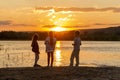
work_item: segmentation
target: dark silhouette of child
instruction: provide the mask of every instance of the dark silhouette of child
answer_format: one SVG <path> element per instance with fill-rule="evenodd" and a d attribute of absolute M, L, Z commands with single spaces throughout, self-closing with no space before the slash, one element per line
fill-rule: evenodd
<path fill-rule="evenodd" d="M 37 33 L 35 33 L 32 38 L 32 45 L 31 43 L 32 50 L 35 54 L 35 58 L 34 67 L 41 66 L 37 64 L 37 63 L 39 59 L 39 54 L 40 54 L 39 50 L 39 46 L 37 41 L 39 37 Z"/>
<path fill-rule="evenodd" d="M 70 60 L 70 66 L 73 66 L 74 61 L 73 63 L 75 57 L 76 61 L 76 65 L 74 66 L 79 66 L 79 55 L 81 42 L 80 36 L 80 32 L 78 31 L 76 31 L 75 34 L 74 43 L 72 44 L 74 48 L 71 55 Z"/>

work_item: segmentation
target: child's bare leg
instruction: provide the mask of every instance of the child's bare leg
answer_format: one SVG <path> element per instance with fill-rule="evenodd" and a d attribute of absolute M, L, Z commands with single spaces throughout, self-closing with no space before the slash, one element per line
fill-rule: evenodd
<path fill-rule="evenodd" d="M 51 68 L 53 66 L 53 62 L 54 58 L 53 52 L 51 52 Z"/>
<path fill-rule="evenodd" d="M 46 66 L 49 66 L 50 60 L 50 53 L 47 53 L 47 59 L 48 65 Z"/>
<path fill-rule="evenodd" d="M 39 54 L 37 53 L 35 53 L 35 61 L 34 65 L 36 65 L 39 59 Z"/>

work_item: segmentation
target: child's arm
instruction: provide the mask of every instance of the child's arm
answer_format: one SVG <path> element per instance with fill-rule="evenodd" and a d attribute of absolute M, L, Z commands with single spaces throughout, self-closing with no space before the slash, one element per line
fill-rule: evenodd
<path fill-rule="evenodd" d="M 47 42 L 47 38 L 44 43 L 46 45 L 48 41 Z"/>
<path fill-rule="evenodd" d="M 74 38 L 74 43 L 72 44 L 73 46 L 77 44 L 77 40 L 75 39 Z"/>
<path fill-rule="evenodd" d="M 34 45 L 32 41 L 31 47 L 35 46 Z"/>
<path fill-rule="evenodd" d="M 81 40 L 80 41 L 80 45 L 82 45 Z"/>
<path fill-rule="evenodd" d="M 47 37 L 44 43 L 46 45 L 49 43 L 48 38 L 49 37 Z"/>

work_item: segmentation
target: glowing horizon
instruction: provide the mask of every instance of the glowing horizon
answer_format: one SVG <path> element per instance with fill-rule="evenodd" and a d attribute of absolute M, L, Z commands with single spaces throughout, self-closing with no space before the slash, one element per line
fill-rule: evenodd
<path fill-rule="evenodd" d="M 56 27 L 54 27 L 49 30 L 53 31 L 60 32 L 62 31 L 66 31 L 68 29 L 58 26 Z"/>

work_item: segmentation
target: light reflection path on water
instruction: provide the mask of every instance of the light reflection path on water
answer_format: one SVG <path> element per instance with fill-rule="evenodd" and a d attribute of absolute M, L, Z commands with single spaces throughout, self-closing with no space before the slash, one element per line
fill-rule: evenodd
<path fill-rule="evenodd" d="M 61 48 L 61 44 L 60 41 L 57 41 L 56 45 L 56 49 L 54 54 L 55 58 L 55 66 L 61 66 L 62 65 L 61 61 L 62 61 L 61 51 L 60 46 Z"/>

